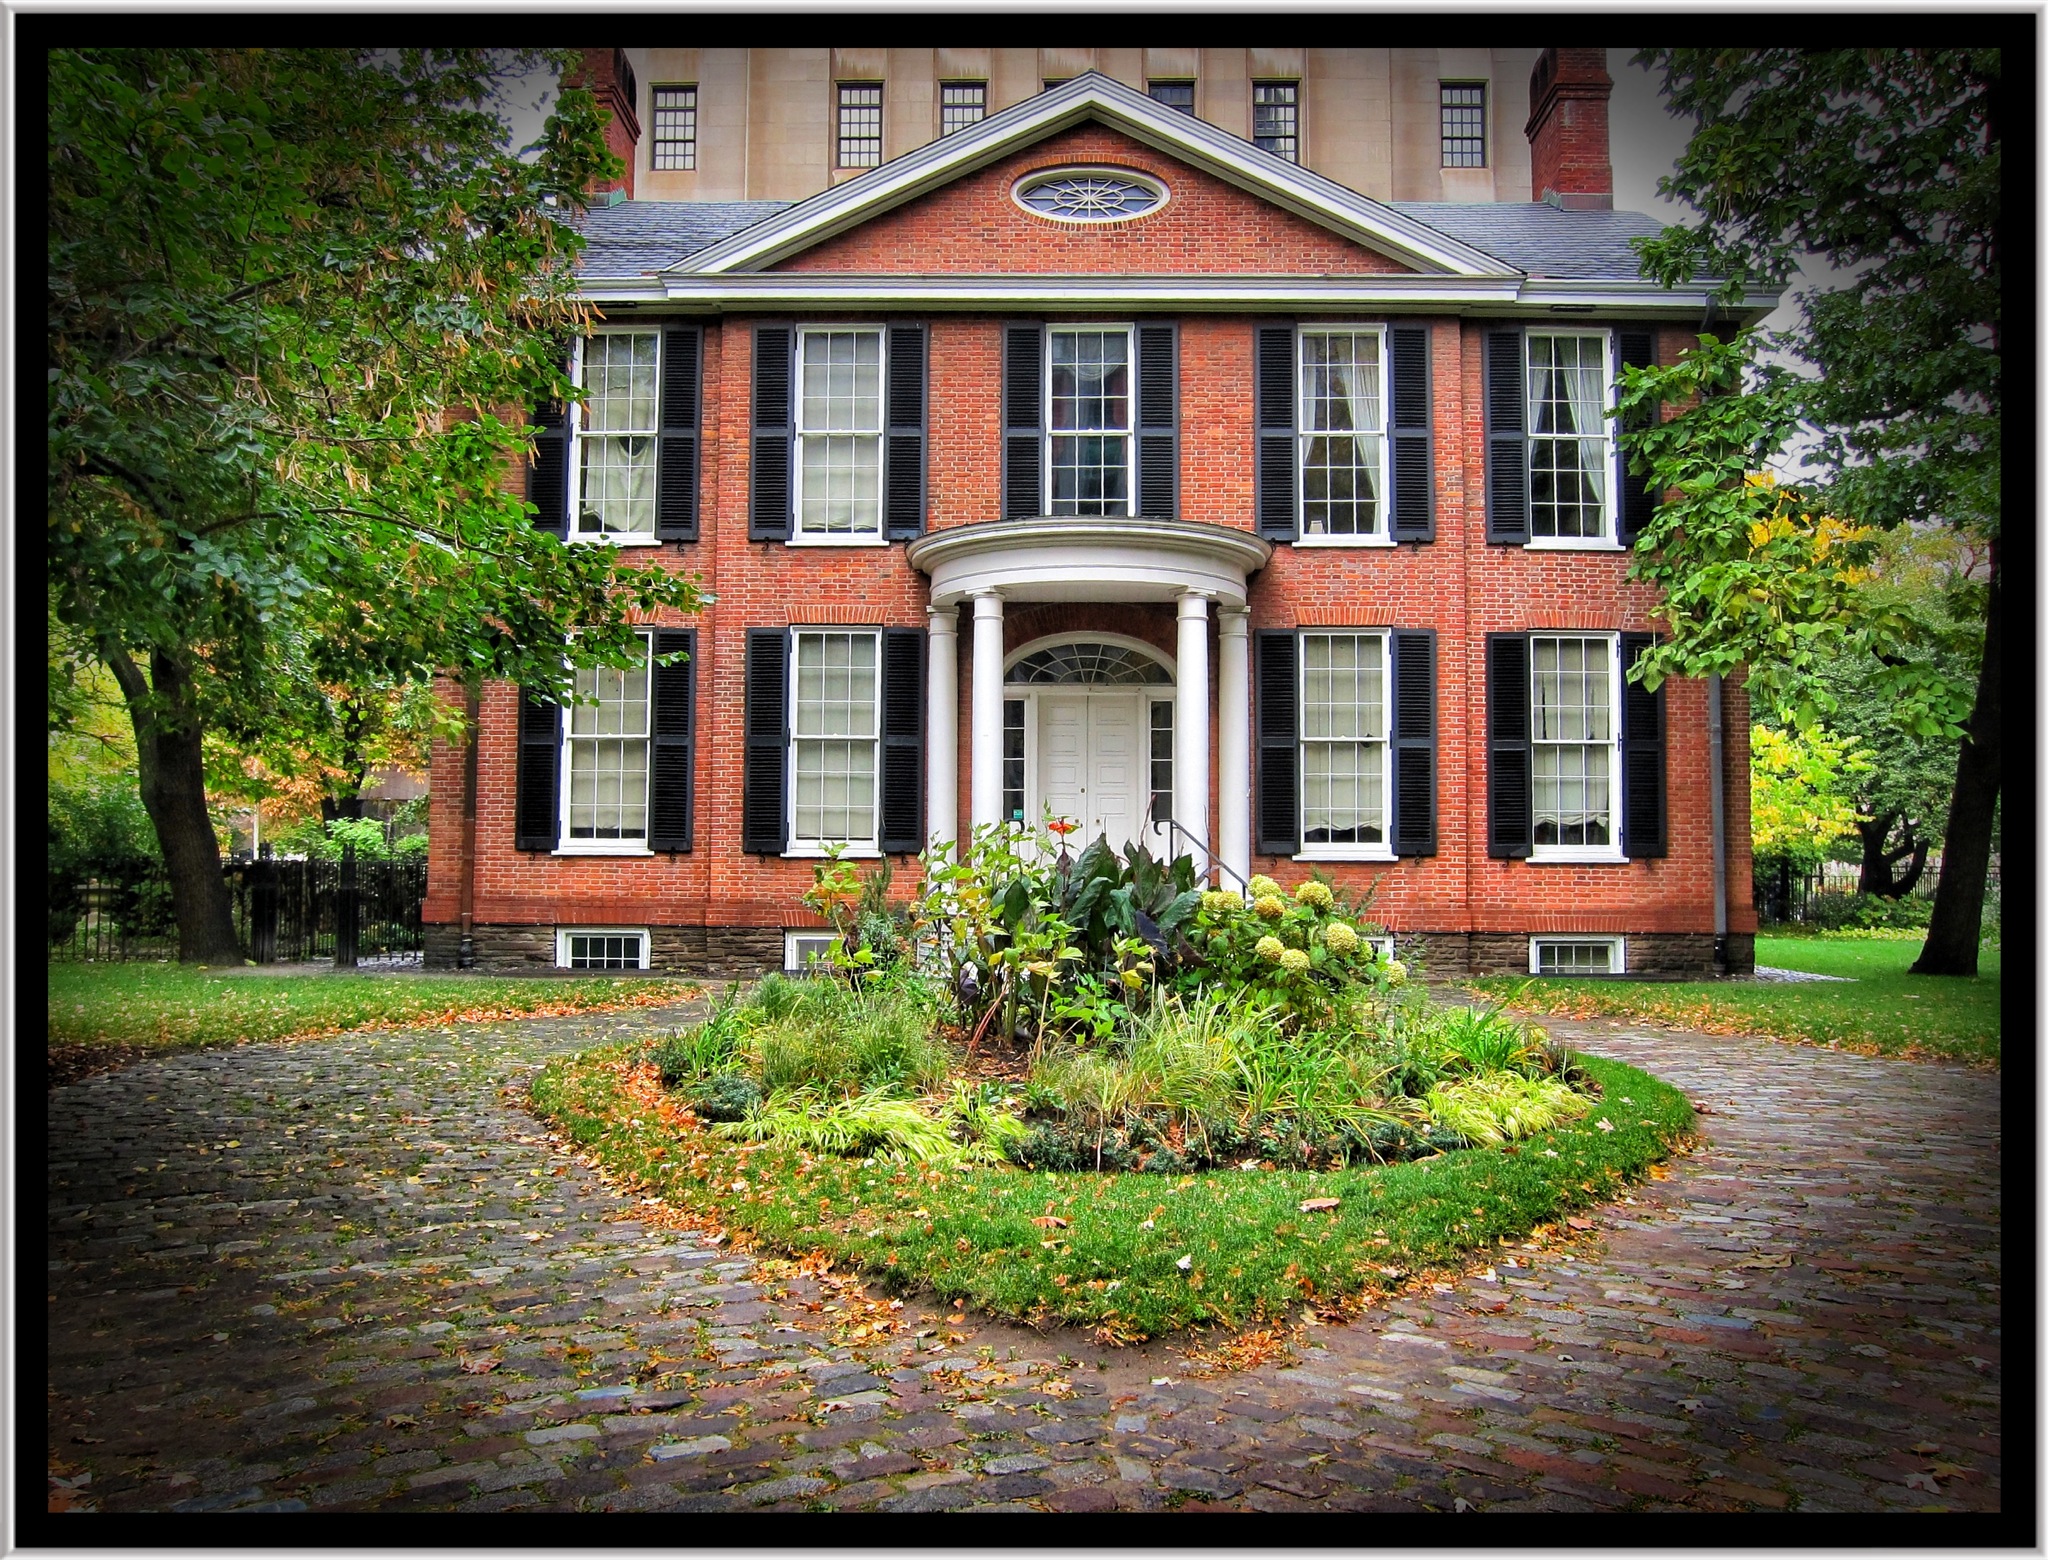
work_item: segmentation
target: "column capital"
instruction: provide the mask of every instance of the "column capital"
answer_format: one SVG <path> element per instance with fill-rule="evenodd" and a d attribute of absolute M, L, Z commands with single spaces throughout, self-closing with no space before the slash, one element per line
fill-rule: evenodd
<path fill-rule="evenodd" d="M 927 607 L 927 612 L 931 631 L 941 633 L 957 632 L 958 612 L 956 606 L 934 606 Z"/>
<path fill-rule="evenodd" d="M 1206 621 L 1212 596 L 1205 592 L 1191 590 L 1181 592 L 1178 597 L 1178 615 L 1183 619 L 1201 619 Z"/>
<path fill-rule="evenodd" d="M 991 590 L 977 593 L 971 597 L 974 604 L 974 615 L 977 619 L 1000 618 L 1003 614 L 1003 598 L 1000 592 Z"/>
<path fill-rule="evenodd" d="M 1242 637 L 1248 634 L 1250 607 L 1238 606 L 1224 606 L 1219 608 L 1218 617 L 1219 633 L 1226 636 Z"/>

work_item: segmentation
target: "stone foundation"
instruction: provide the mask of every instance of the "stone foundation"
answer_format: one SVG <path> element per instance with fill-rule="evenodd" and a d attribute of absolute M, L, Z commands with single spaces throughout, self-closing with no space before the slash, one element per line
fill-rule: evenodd
<path fill-rule="evenodd" d="M 754 978 L 782 967 L 783 935 L 781 927 L 653 926 L 650 930 L 649 973 L 724 978 Z M 475 968 L 486 973 L 527 975 L 566 974 L 557 964 L 557 927 L 551 925 L 476 925 L 473 930 Z M 429 969 L 457 969 L 461 938 L 457 925 L 439 922 L 424 927 L 424 966 Z"/>
<path fill-rule="evenodd" d="M 1423 975 L 1432 979 L 1453 979 L 1468 976 L 1529 975 L 1529 933 L 1420 932 L 1396 935 L 1397 955 L 1420 964 Z M 1707 933 L 1625 933 L 1629 978 L 1683 980 L 1712 979 L 1719 973 L 1713 959 L 1714 937 Z M 1754 968 L 1754 937 L 1748 934 L 1731 934 L 1728 939 L 1729 975 L 1748 975 Z"/>

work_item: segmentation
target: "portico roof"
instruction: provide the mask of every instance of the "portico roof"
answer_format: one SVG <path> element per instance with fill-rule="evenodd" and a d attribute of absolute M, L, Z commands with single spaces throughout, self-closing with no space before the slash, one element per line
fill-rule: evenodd
<path fill-rule="evenodd" d="M 978 523 L 935 530 L 908 545 L 908 561 L 931 578 L 931 604 L 946 607 L 978 594 L 995 593 L 1010 601 L 1116 602 L 1169 601 L 1191 592 L 1210 597 L 1226 607 L 1244 605 L 1248 577 L 1268 562 L 1273 546 L 1248 530 L 1208 523 L 1120 517 L 1044 517 Z"/>

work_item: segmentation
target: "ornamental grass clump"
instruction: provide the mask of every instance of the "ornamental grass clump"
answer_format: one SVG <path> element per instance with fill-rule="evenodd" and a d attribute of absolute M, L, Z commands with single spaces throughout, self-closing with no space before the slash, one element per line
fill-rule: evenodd
<path fill-rule="evenodd" d="M 1430 1122 L 1476 1145 L 1497 1146 L 1584 1116 L 1593 1102 L 1552 1077 L 1532 1078 L 1509 1072 L 1490 1072 L 1441 1084 L 1429 1091 L 1422 1103 Z"/>

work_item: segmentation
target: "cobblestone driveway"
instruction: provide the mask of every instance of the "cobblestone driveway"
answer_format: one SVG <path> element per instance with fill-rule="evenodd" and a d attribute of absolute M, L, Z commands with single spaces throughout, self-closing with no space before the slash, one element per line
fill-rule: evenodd
<path fill-rule="evenodd" d="M 802 1302 L 829 1298 L 801 1279 L 779 1297 L 748 1258 L 650 1227 L 518 1107 L 524 1080 L 544 1058 L 677 1018 L 675 1010 L 242 1048 L 159 1059 L 52 1092 L 49 1277 L 51 1457 L 74 1503 L 102 1510 L 1155 1509 L 1173 1505 L 1281 1510 L 1997 1510 L 1999 1502 L 1998 1080 L 1987 1074 L 1725 1037 L 1558 1023 L 1552 1029 L 1672 1079 L 1709 1107 L 1710 1146 L 1599 1216 L 1571 1252 L 1501 1250 L 1492 1272 L 1305 1334 L 1296 1365 L 1194 1380 L 1170 1345 L 1123 1351 L 907 1311 L 922 1336 L 863 1351 L 833 1346 Z"/>

